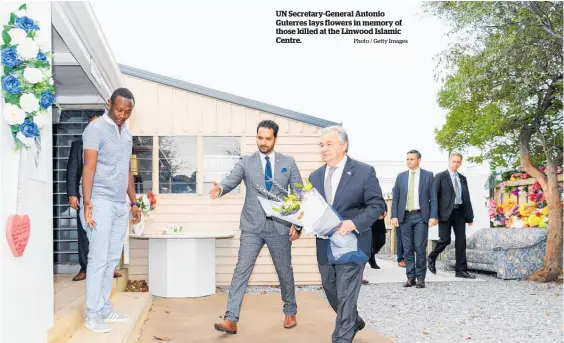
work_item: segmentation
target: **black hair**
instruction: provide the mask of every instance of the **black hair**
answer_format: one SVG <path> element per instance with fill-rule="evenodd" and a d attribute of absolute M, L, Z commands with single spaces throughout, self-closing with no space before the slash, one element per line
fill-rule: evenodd
<path fill-rule="evenodd" d="M 86 113 L 88 118 L 90 119 L 95 117 L 99 117 L 103 115 L 104 113 L 104 111 L 92 110 L 87 110 Z"/>
<path fill-rule="evenodd" d="M 259 129 L 262 128 L 272 129 L 275 138 L 277 137 L 279 129 L 279 125 L 274 122 L 275 121 L 269 120 L 264 120 L 260 122 L 257 127 L 257 135 Z"/>
<path fill-rule="evenodd" d="M 411 150 L 406 153 L 408 154 L 416 154 L 417 158 L 420 159 L 421 157 L 421 153 L 417 150 Z"/>
<path fill-rule="evenodd" d="M 112 94 L 110 100 L 112 104 L 114 104 L 117 97 L 120 96 L 131 100 L 135 105 L 135 100 L 133 94 L 129 89 L 125 88 L 117 88 Z"/>

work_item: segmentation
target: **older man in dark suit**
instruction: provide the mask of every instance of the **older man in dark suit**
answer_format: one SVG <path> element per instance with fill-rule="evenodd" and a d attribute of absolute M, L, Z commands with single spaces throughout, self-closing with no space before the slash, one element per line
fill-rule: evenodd
<path fill-rule="evenodd" d="M 457 277 L 473 279 L 476 277 L 467 272 L 466 246 L 466 222 L 470 227 L 473 222 L 474 216 L 466 177 L 458 172 L 462 162 L 462 155 L 456 152 L 451 154 L 449 162 L 449 168 L 435 176 L 433 188 L 438 201 L 439 229 L 439 241 L 433 251 L 429 254 L 428 263 L 429 269 L 432 273 L 436 273 L 436 268 L 435 263 L 438 256 L 451 243 L 451 226 L 455 234 L 455 254 L 456 256 L 455 275 Z"/>
<path fill-rule="evenodd" d="M 332 343 L 351 342 L 358 331 L 363 329 L 365 324 L 357 311 L 357 303 L 365 264 L 371 254 L 371 244 L 372 236 L 371 227 L 384 212 L 386 207 L 380 186 L 373 167 L 353 159 L 347 156 L 348 146 L 348 135 L 341 126 L 334 126 L 323 129 L 321 141 L 321 158 L 326 164 L 312 173 L 309 179 L 312 184 L 341 217 L 343 221 L 335 234 L 345 234 L 353 232 L 357 238 L 358 248 L 364 252 L 366 259 L 363 264 L 350 263 L 344 264 L 329 264 L 328 253 L 330 240 L 318 238 L 316 242 L 318 264 L 321 275 L 323 288 L 330 304 L 337 314 L 336 326 L 332 336 Z"/>
<path fill-rule="evenodd" d="M 425 288 L 426 264 L 426 248 L 428 237 L 428 227 L 436 225 L 437 221 L 437 202 L 436 195 L 433 191 L 433 173 L 420 168 L 421 154 L 416 150 L 412 150 L 407 153 L 406 159 L 408 170 L 398 174 L 393 190 L 392 207 L 392 225 L 401 228 L 406 268 L 407 281 L 403 287 L 410 287 Z"/>

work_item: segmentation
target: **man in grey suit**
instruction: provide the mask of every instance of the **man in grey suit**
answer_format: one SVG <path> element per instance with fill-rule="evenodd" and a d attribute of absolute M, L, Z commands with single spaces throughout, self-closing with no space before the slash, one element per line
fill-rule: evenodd
<path fill-rule="evenodd" d="M 348 148 L 348 136 L 345 130 L 340 126 L 334 126 L 323 129 L 321 140 L 321 158 L 326 164 L 312 173 L 309 179 L 312 184 L 340 216 L 343 220 L 335 234 L 346 234 L 352 232 L 357 236 L 358 249 L 362 250 L 366 256 L 365 263 L 328 264 L 328 252 L 329 240 L 317 238 L 316 243 L 318 265 L 322 280 L 322 284 L 329 303 L 337 314 L 336 324 L 332 337 L 332 343 L 351 342 L 358 331 L 362 330 L 366 325 L 357 312 L 357 303 L 365 264 L 371 255 L 372 224 L 384 213 L 386 206 L 379 183 L 373 167 L 361 162 L 354 160 L 347 156 Z"/>
<path fill-rule="evenodd" d="M 392 225 L 401 228 L 407 279 L 403 287 L 410 287 L 425 288 L 426 264 L 426 248 L 428 237 L 428 228 L 437 224 L 438 212 L 436 194 L 433 190 L 433 173 L 420 168 L 421 154 L 416 150 L 412 150 L 407 153 L 407 162 L 408 170 L 398 174 L 393 190 L 392 207 Z"/>
<path fill-rule="evenodd" d="M 268 247 L 279 279 L 282 299 L 284 303 L 283 310 L 285 315 L 284 328 L 291 328 L 297 325 L 296 317 L 297 309 L 293 270 L 291 262 L 291 242 L 299 237 L 299 232 L 291 225 L 274 217 L 267 217 L 258 200 L 258 195 L 268 197 L 270 193 L 282 199 L 285 195 L 284 191 L 298 183 L 303 183 L 302 179 L 294 158 L 274 151 L 279 127 L 274 121 L 266 120 L 258 123 L 256 141 L 259 151 L 249 155 L 242 156 L 225 179 L 219 183 L 215 183 L 210 192 L 210 196 L 215 199 L 228 193 L 244 181 L 246 188 L 246 196 L 240 219 L 240 226 L 241 232 L 238 259 L 229 291 L 227 309 L 225 313 L 223 322 L 214 324 L 216 330 L 230 334 L 237 334 L 237 326 L 244 294 L 258 255 L 265 243 Z"/>

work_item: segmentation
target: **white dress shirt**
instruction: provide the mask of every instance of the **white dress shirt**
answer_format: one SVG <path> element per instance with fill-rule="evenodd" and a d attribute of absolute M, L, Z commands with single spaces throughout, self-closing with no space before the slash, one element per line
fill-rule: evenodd
<path fill-rule="evenodd" d="M 420 209 L 419 198 L 419 188 L 421 171 L 420 167 L 415 170 L 414 181 L 415 183 L 414 188 L 414 205 L 413 210 L 418 210 Z M 409 195 L 409 188 L 411 180 L 411 176 L 412 170 L 408 169 L 408 182 L 407 195 Z M 408 205 L 406 201 L 406 212 L 408 209 Z"/>
<path fill-rule="evenodd" d="M 331 199 L 335 200 L 335 195 L 344 170 L 344 168 L 348 159 L 348 158 L 345 154 L 345 157 L 335 166 L 336 168 L 332 175 L 331 181 L 332 193 Z M 324 177 L 325 181 L 329 172 L 329 166 L 327 166 L 325 172 Z"/>

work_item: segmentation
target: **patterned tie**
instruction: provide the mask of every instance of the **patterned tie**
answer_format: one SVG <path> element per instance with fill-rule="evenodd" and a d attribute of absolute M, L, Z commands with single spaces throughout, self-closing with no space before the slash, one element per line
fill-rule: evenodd
<path fill-rule="evenodd" d="M 454 172 L 455 184 L 455 203 L 459 204 L 462 203 L 461 196 L 460 186 L 457 175 L 459 174 L 455 173 Z"/>
<path fill-rule="evenodd" d="M 410 177 L 408 191 L 407 206 L 407 210 L 411 212 L 414 208 L 414 190 L 415 186 L 414 177 L 415 173 L 416 172 L 412 171 L 410 173 Z"/>
<path fill-rule="evenodd" d="M 327 203 L 332 206 L 333 201 L 332 196 L 333 198 L 332 191 L 332 176 L 335 171 L 338 167 L 332 167 L 328 166 L 329 170 L 325 179 L 324 188 Z"/>
<path fill-rule="evenodd" d="M 272 188 L 273 183 L 272 178 L 272 169 L 269 156 L 265 156 L 266 161 L 265 174 L 265 181 L 266 189 L 270 192 Z"/>

